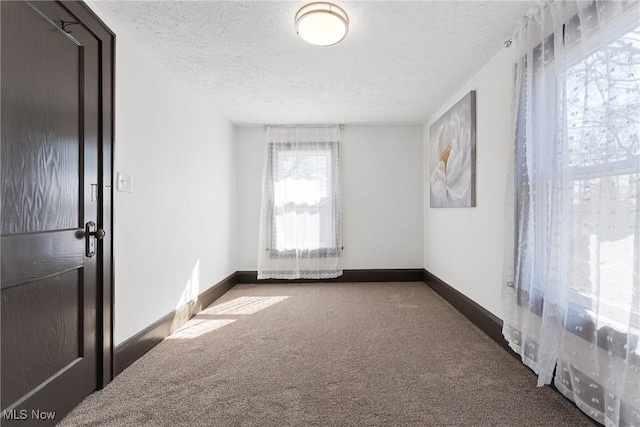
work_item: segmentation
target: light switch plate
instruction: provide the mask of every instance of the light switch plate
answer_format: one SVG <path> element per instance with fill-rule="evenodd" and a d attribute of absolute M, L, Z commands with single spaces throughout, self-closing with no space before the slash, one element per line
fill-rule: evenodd
<path fill-rule="evenodd" d="M 118 172 L 116 178 L 116 190 L 122 192 L 133 193 L 133 180 L 132 176 L 124 173 Z"/>

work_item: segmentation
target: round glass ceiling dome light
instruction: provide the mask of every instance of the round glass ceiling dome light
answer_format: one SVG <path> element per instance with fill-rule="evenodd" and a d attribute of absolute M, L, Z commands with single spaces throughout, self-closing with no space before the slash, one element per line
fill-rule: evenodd
<path fill-rule="evenodd" d="M 325 2 L 314 2 L 304 6 L 296 13 L 295 20 L 297 33 L 306 41 L 311 44 L 318 46 L 330 46 L 338 43 L 344 39 L 348 31 L 349 20 L 347 15 L 343 9 L 333 4 Z"/>

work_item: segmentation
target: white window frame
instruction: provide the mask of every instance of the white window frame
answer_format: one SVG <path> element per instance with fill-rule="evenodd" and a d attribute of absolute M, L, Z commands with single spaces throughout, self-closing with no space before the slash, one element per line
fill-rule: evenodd
<path fill-rule="evenodd" d="M 615 314 L 620 308 L 615 302 L 603 301 L 595 301 L 591 296 L 570 287 L 568 298 L 571 303 L 566 318 L 566 330 L 575 334 L 574 325 L 582 325 L 580 336 L 590 341 L 594 340 L 593 331 L 598 330 L 598 337 L 604 329 L 611 329 L 620 331 L 619 323 L 615 318 Z M 635 167 L 640 161 L 636 156 L 629 160 L 584 167 L 571 167 L 564 165 L 564 169 L 569 175 L 572 181 L 609 176 L 622 176 L 636 171 Z M 583 44 L 569 50 L 568 62 L 570 67 L 606 46 L 614 40 L 638 27 L 637 20 L 606 34 L 609 35 L 603 41 L 600 32 L 600 42 L 594 43 L 587 49 Z M 538 196 L 539 202 L 548 198 L 546 189 L 557 177 L 552 168 L 544 168 L 538 176 L 538 191 L 543 190 Z M 544 302 L 542 295 L 531 295 L 523 292 L 518 294 L 518 304 L 522 305 L 529 304 L 533 312 L 541 315 Z M 535 48 L 541 48 L 549 46 L 553 48 L 553 33 L 543 43 Z M 528 191 L 529 183 L 524 183 L 517 180 L 515 189 Z M 548 203 L 539 203 L 538 214 L 544 216 L 548 207 Z M 534 245 L 536 251 L 545 251 L 545 245 L 537 241 Z M 516 198 L 516 228 L 520 217 L 518 211 L 520 203 Z M 640 331 L 635 329 L 627 332 L 634 335 L 639 335 Z M 516 159 L 516 168 L 521 164 L 523 159 Z M 539 72 L 544 72 L 549 63 L 543 65 Z M 640 317 L 640 313 L 633 311 L 632 316 Z M 640 236 L 635 235 L 635 241 L 640 241 Z M 520 97 L 520 102 L 526 102 L 524 97 Z M 535 76 L 531 85 L 535 86 Z"/>
<path fill-rule="evenodd" d="M 316 153 L 328 156 L 327 167 L 327 197 L 323 202 L 326 206 L 318 206 L 319 213 L 324 212 L 323 216 L 328 215 L 333 216 L 333 221 L 328 221 L 329 224 L 334 224 L 333 230 L 326 234 L 332 236 L 331 241 L 316 249 L 306 249 L 302 248 L 290 249 L 280 249 L 278 242 L 278 215 L 276 214 L 275 197 L 269 202 L 269 219 L 271 232 L 268 237 L 267 248 L 271 257 L 295 257 L 301 255 L 312 258 L 326 258 L 340 256 L 342 251 L 341 238 L 340 199 L 336 186 L 340 186 L 338 174 L 334 173 L 332 168 L 334 156 L 339 156 L 339 142 L 326 142 L 327 149 L 319 149 L 317 143 L 276 143 L 270 142 L 268 152 L 268 164 L 274 185 L 277 180 L 281 158 L 284 153 L 298 152 L 311 154 Z M 270 193 L 275 195 L 275 187 Z"/>

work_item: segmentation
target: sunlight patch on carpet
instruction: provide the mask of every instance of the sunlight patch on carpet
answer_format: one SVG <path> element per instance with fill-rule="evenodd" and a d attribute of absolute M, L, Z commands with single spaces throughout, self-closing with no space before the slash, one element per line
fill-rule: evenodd
<path fill-rule="evenodd" d="M 239 297 L 227 302 L 212 306 L 202 311 L 200 314 L 204 314 L 219 315 L 223 314 L 228 315 L 244 315 L 253 314 L 277 303 L 289 298 L 289 296 L 263 296 L 261 297 Z"/>
<path fill-rule="evenodd" d="M 191 339 L 199 337 L 204 334 L 220 328 L 236 321 L 236 319 L 193 319 L 188 322 L 182 327 L 177 330 L 166 339 Z"/>

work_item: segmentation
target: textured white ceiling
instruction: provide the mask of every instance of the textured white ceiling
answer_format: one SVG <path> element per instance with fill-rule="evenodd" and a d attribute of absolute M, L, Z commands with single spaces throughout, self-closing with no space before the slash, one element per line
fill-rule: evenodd
<path fill-rule="evenodd" d="M 99 9 L 114 19 L 179 75 L 199 90 L 211 96 L 219 111 L 232 122 L 238 124 L 345 123 L 354 124 L 417 124 L 426 122 L 447 98 L 503 47 L 503 42 L 513 34 L 519 18 L 537 2 L 511 1 L 336 1 L 350 16 L 350 30 L 344 42 L 330 47 L 316 47 L 306 43 L 295 33 L 294 14 L 309 0 L 292 2 L 270 1 L 201 1 L 189 2 L 167 1 L 116 1 L 99 3 Z"/>

